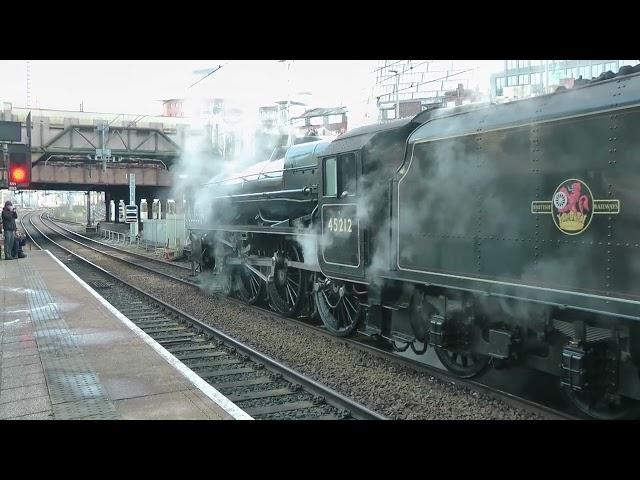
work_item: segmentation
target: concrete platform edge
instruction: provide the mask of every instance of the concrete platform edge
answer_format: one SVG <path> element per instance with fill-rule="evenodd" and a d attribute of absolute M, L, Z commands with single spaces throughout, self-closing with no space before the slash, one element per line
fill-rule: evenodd
<path fill-rule="evenodd" d="M 235 420 L 253 420 L 253 418 L 241 409 L 213 387 L 206 382 L 154 340 L 124 315 L 116 309 L 65 265 L 48 250 L 45 250 L 51 257 L 81 285 L 88 291 L 116 317 L 159 354 L 183 375 L 197 388 L 205 395 L 218 405 Z"/>

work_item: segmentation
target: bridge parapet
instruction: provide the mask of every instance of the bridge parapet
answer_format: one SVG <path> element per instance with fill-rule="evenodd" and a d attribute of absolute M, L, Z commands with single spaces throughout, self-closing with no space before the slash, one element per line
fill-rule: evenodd
<path fill-rule="evenodd" d="M 46 164 L 42 162 L 34 165 L 32 169 L 32 187 L 38 189 L 93 190 L 103 190 L 117 186 L 128 187 L 130 174 L 135 174 L 136 186 L 143 187 L 171 187 L 173 180 L 173 174 L 159 165 L 150 165 L 140 166 L 108 163 L 103 171 L 101 164 L 81 163 L 75 164 L 68 162 L 55 162 Z"/>
<path fill-rule="evenodd" d="M 30 111 L 32 115 L 32 162 L 35 164 L 41 161 L 85 157 L 102 159 L 106 156 L 110 161 L 118 161 L 118 157 L 128 159 L 155 159 L 163 161 L 168 167 L 180 153 L 180 145 L 184 144 L 190 121 L 183 118 L 140 115 L 64 111 L 56 110 L 16 108 L 6 103 L 0 113 L 0 119 L 23 122 L 23 139 L 27 139 L 26 130 L 26 118 Z M 100 129 L 106 127 L 104 132 Z"/>

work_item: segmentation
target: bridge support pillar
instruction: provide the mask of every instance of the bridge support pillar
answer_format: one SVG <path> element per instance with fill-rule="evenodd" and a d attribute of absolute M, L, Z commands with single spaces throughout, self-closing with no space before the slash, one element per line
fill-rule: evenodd
<path fill-rule="evenodd" d="M 110 222 L 111 206 L 110 204 L 111 200 L 111 194 L 109 191 L 105 191 L 104 201 L 105 203 L 105 220 L 106 222 Z"/>
<path fill-rule="evenodd" d="M 91 217 L 91 192 L 87 190 L 86 195 L 86 200 L 87 220 L 87 227 L 91 227 L 92 226 Z"/>

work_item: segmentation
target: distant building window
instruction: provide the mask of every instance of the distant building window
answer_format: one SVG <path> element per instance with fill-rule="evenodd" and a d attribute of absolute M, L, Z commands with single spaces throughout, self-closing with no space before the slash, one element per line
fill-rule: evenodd
<path fill-rule="evenodd" d="M 505 85 L 505 77 L 497 77 L 496 81 L 496 85 L 497 89 L 501 90 Z"/>
<path fill-rule="evenodd" d="M 519 60 L 518 63 L 518 68 L 522 69 L 523 68 L 528 68 L 529 66 L 529 60 Z"/>
<path fill-rule="evenodd" d="M 531 74 L 531 83 L 532 85 L 536 85 L 541 84 L 541 74 L 539 73 L 535 73 Z"/>
<path fill-rule="evenodd" d="M 519 85 L 525 85 L 529 84 L 529 75 L 519 75 L 519 82 L 518 80 Z"/>
<path fill-rule="evenodd" d="M 343 116 L 340 114 L 336 114 L 338 115 L 330 115 L 328 119 L 328 123 L 330 124 L 341 123 L 343 122 Z"/>
<path fill-rule="evenodd" d="M 507 84 L 508 86 L 512 86 L 516 85 L 517 80 L 517 76 L 513 75 L 514 76 L 509 76 L 507 80 Z"/>
<path fill-rule="evenodd" d="M 311 117 L 310 120 L 310 125 L 315 126 L 320 126 L 324 124 L 324 117 L 320 116 L 315 116 L 317 117 Z"/>
<path fill-rule="evenodd" d="M 508 69 L 512 69 L 517 68 L 517 61 L 515 60 L 507 60 L 507 67 Z"/>
<path fill-rule="evenodd" d="M 617 70 L 616 66 L 616 62 L 611 62 L 606 65 L 606 69 L 607 71 L 611 71 L 615 73 Z"/>

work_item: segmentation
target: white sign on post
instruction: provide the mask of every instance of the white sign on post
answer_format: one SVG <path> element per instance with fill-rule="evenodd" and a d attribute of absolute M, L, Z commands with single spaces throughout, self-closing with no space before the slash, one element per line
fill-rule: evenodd
<path fill-rule="evenodd" d="M 130 202 L 126 209 L 126 214 L 125 223 L 130 224 L 130 243 L 133 243 L 135 237 L 137 237 L 138 231 L 138 211 L 135 199 L 135 174 L 130 174 L 129 178 L 130 196 Z"/>
<path fill-rule="evenodd" d="M 137 205 L 126 205 L 125 210 L 125 223 L 129 224 L 133 224 L 138 223 L 138 210 Z"/>

